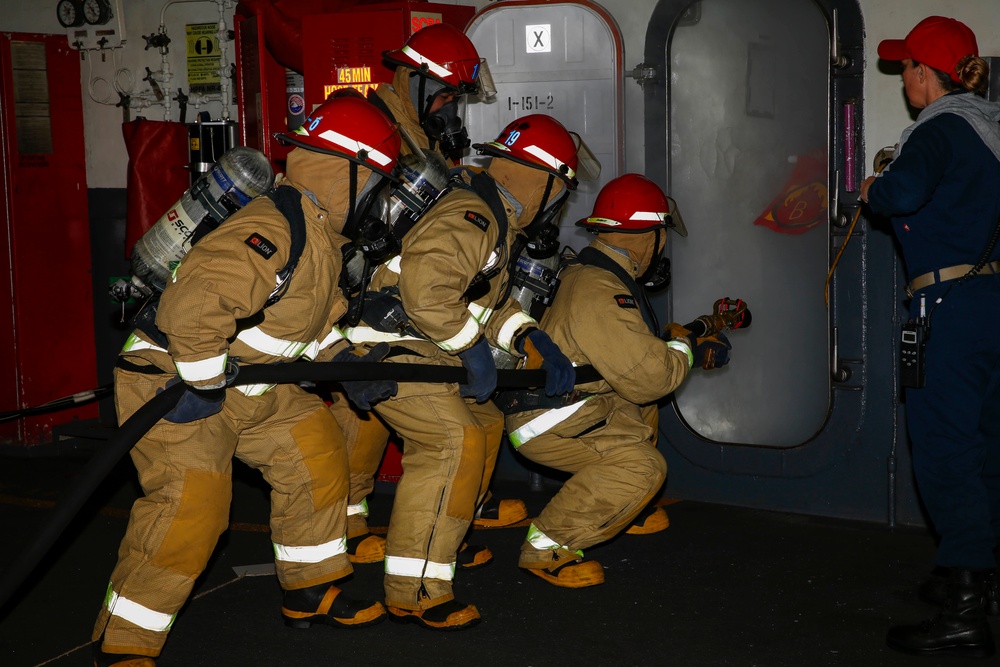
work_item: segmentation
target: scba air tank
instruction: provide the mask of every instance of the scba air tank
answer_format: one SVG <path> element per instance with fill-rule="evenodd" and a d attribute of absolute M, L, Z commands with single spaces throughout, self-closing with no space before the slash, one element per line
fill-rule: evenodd
<path fill-rule="evenodd" d="M 241 146 L 231 149 L 222 155 L 212 169 L 198 179 L 170 209 L 136 242 L 131 255 L 132 283 L 145 297 L 160 292 L 164 289 L 174 269 L 182 258 L 198 240 L 255 197 L 269 190 L 274 184 L 274 174 L 266 155 L 252 148 Z"/>

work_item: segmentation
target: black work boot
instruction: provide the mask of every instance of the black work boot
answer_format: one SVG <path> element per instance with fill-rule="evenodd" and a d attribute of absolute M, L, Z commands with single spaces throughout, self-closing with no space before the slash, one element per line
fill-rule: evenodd
<path fill-rule="evenodd" d="M 307 628 L 316 623 L 337 627 L 361 627 L 375 624 L 385 619 L 386 611 L 381 602 L 368 600 L 357 600 L 349 597 L 337 586 L 327 583 L 306 588 L 284 591 L 281 613 L 287 626 L 297 628 Z"/>
<path fill-rule="evenodd" d="M 994 655 L 995 648 L 985 609 L 987 572 L 956 568 L 950 571 L 947 581 L 948 589 L 945 607 L 936 617 L 915 625 L 905 625 L 890 627 L 886 640 L 889 647 L 902 652 L 919 655 L 950 655 L 985 658 Z"/>
<path fill-rule="evenodd" d="M 925 580 L 918 586 L 918 596 L 922 601 L 935 606 L 942 607 L 946 605 L 948 594 L 948 579 L 951 568 L 938 566 L 933 569 Z M 986 613 L 990 616 L 1000 616 L 1000 578 L 996 570 L 987 570 L 986 575 Z M 1000 547 L 996 547 L 993 552 L 996 559 L 1000 563 Z"/>

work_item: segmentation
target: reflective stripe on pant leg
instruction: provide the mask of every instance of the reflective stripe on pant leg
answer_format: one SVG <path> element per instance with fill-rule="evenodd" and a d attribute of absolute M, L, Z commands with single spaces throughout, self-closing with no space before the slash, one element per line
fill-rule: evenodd
<path fill-rule="evenodd" d="M 570 417 L 581 408 L 593 397 L 587 397 L 582 400 L 565 407 L 546 411 L 508 435 L 515 449 L 553 428 Z"/>
<path fill-rule="evenodd" d="M 376 411 L 404 439 L 403 474 L 397 487 L 387 540 L 386 600 L 388 604 L 409 609 L 419 609 L 419 592 L 422 586 L 431 599 L 450 599 L 452 595 L 449 574 L 458 548 L 470 524 L 482 475 L 485 443 L 483 429 L 453 385 L 428 385 L 411 383 L 400 387 L 400 395 L 376 405 Z M 419 572 L 414 562 L 420 562 Z"/>
<path fill-rule="evenodd" d="M 627 526 L 661 486 L 666 472 L 666 463 L 655 447 L 655 434 L 647 424 L 638 406 L 618 398 L 600 426 L 586 430 L 594 417 L 590 414 L 583 422 L 570 420 L 523 446 L 519 452 L 536 463 L 552 467 L 572 474 L 534 520 L 538 528 L 570 548 L 585 548 L 611 538 Z"/>
<path fill-rule="evenodd" d="M 243 432 L 237 454 L 243 461 L 260 470 L 272 488 L 271 528 L 279 582 L 284 589 L 302 588 L 342 578 L 351 572 L 346 550 L 347 459 L 342 432 L 331 413 L 320 399 L 295 385 L 281 384 L 264 396 L 253 399 L 256 415 L 266 415 L 258 425 Z"/>
<path fill-rule="evenodd" d="M 230 469 L 235 436 L 229 421 L 228 409 L 192 424 L 171 424 L 163 421 L 153 427 L 133 449 L 132 457 L 146 495 L 134 503 L 115 569 L 111 576 L 114 607 L 125 614 L 113 614 L 104 604 L 95 625 L 94 640 L 104 634 L 104 646 L 141 655 L 157 656 L 164 642 L 170 625 L 165 620 L 175 614 L 185 602 L 196 578 L 203 570 L 220 534 L 226 528 L 231 490 Z M 170 378 L 116 371 L 116 406 L 121 419 L 126 420 Z"/>

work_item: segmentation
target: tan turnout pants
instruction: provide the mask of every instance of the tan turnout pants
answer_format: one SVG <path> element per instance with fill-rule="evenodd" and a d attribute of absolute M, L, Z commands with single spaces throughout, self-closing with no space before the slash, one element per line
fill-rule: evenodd
<path fill-rule="evenodd" d="M 93 639 L 104 635 L 104 651 L 158 656 L 177 611 L 182 607 L 228 524 L 232 491 L 231 472 L 233 455 L 261 472 L 272 488 L 270 525 L 279 582 L 284 589 L 302 588 L 342 578 L 351 572 L 345 545 L 348 469 L 343 434 L 323 402 L 296 386 L 285 383 L 256 398 L 229 388 L 221 413 L 183 425 L 160 420 L 130 452 L 145 495 L 134 503 L 105 601 L 96 622 Z M 148 375 L 117 369 L 115 373 L 116 404 L 119 422 L 123 423 L 165 385 L 170 375 Z"/>

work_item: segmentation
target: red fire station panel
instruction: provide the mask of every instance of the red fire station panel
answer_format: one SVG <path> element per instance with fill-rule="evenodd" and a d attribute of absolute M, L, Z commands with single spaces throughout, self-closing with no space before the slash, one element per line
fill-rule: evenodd
<path fill-rule="evenodd" d="M 463 30 L 475 12 L 473 7 L 428 3 L 391 3 L 365 6 L 357 11 L 308 17 L 303 21 L 303 44 L 305 96 L 308 113 L 334 91 L 343 88 L 353 88 L 363 93 L 383 82 L 391 82 L 394 72 L 383 64 L 381 55 L 384 51 L 398 49 L 413 32 L 427 25 L 445 22 Z"/>
<path fill-rule="evenodd" d="M 426 25 L 444 22 L 463 29 L 475 13 L 475 7 L 424 2 L 392 2 L 372 4 L 365 3 L 352 10 L 305 16 L 301 21 L 301 36 L 304 85 L 304 111 L 306 115 L 339 88 L 352 87 L 362 92 L 379 83 L 392 81 L 392 72 L 382 64 L 382 52 L 400 47 L 414 31 Z M 235 19 L 237 56 L 237 89 L 242 139 L 245 145 L 257 148 L 269 156 L 278 171 L 289 149 L 272 138 L 274 133 L 288 131 L 289 102 L 300 106 L 303 102 L 286 90 L 286 69 L 267 51 L 264 31 L 268 29 L 262 18 L 237 15 Z"/>
<path fill-rule="evenodd" d="M 0 233 L 0 336 L 0 413 L 32 408 L 97 387 L 93 297 L 79 53 L 70 48 L 64 35 L 1 33 L 0 38 L 0 145 L 3 154 Z M 0 444 L 37 444 L 50 439 L 53 425 L 99 416 L 96 403 L 83 407 L 0 422 Z"/>

